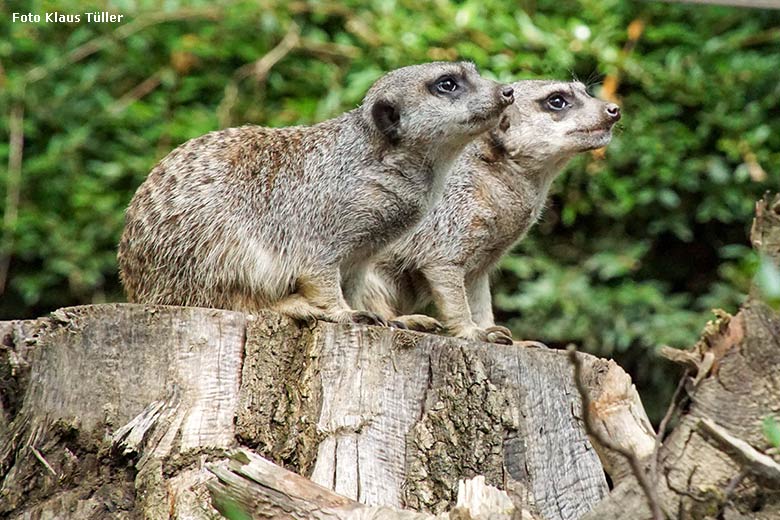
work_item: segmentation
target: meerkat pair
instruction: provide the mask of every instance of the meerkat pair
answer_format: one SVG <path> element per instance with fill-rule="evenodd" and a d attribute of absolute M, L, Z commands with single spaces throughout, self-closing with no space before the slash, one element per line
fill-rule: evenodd
<path fill-rule="evenodd" d="M 470 63 L 434 63 L 397 69 L 374 83 L 360 108 L 315 126 L 274 129 L 250 126 L 214 132 L 181 145 L 154 168 L 131 201 L 119 249 L 120 274 L 130 302 L 216 307 L 251 312 L 268 307 L 299 319 L 395 324 L 425 331 L 441 327 L 437 319 L 416 314 L 433 299 L 445 330 L 458 337 L 504 343 L 511 342 L 511 332 L 493 323 L 488 275 L 502 254 L 526 233 L 540 215 L 551 181 L 574 154 L 608 144 L 619 108 L 591 98 L 580 83 L 526 81 L 504 86 L 480 77 Z"/>
<path fill-rule="evenodd" d="M 120 276 L 130 302 L 213 307 L 249 312 L 269 307 L 295 318 L 347 322 L 385 323 L 381 316 L 349 307 L 342 292 L 341 284 L 364 270 L 365 263 L 385 246 L 412 228 L 441 196 L 448 171 L 468 143 L 497 124 L 499 116 L 513 101 L 512 87 L 481 78 L 472 64 L 439 62 L 402 68 L 384 75 L 369 89 L 361 107 L 311 127 L 265 128 L 253 125 L 213 132 L 184 143 L 159 162 L 135 194 L 126 213 L 126 224 L 119 246 Z"/>

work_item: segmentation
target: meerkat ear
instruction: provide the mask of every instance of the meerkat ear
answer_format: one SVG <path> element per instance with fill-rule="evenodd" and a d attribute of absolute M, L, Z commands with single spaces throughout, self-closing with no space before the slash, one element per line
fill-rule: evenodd
<path fill-rule="evenodd" d="M 372 107 L 371 112 L 374 123 L 382 134 L 393 144 L 397 144 L 400 140 L 400 112 L 394 104 L 387 100 L 378 100 Z"/>

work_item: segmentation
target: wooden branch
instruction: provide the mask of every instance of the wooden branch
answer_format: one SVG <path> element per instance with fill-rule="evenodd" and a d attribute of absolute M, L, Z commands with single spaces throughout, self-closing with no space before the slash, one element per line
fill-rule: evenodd
<path fill-rule="evenodd" d="M 226 84 L 223 97 L 217 108 L 217 116 L 221 128 L 229 127 L 232 123 L 231 112 L 238 98 L 238 83 L 250 75 L 254 77 L 256 84 L 264 83 L 272 68 L 280 61 L 301 44 L 300 27 L 292 21 L 285 35 L 277 45 L 259 59 L 242 66 L 235 71 L 231 80 Z"/>
<path fill-rule="evenodd" d="M 768 192 L 763 198 L 756 203 L 756 215 L 753 221 L 751 232 L 751 242 L 754 248 L 762 255 L 770 258 L 774 260 L 776 264 L 780 264 L 780 194 L 770 195 Z"/>
<path fill-rule="evenodd" d="M 208 469 L 217 476 L 218 481 L 209 482 L 208 487 L 212 495 L 212 503 L 219 512 L 227 516 L 230 512 L 237 509 L 249 518 L 277 518 L 282 517 L 306 519 L 345 518 L 355 509 L 360 507 L 359 503 L 339 495 L 300 476 L 284 469 L 246 450 L 239 450 L 231 454 L 229 461 L 209 465 Z"/>
<path fill-rule="evenodd" d="M 117 115 L 123 112 L 129 106 L 133 103 L 144 97 L 156 89 L 162 82 L 162 76 L 165 69 L 160 69 L 151 76 L 147 78 L 124 94 L 110 106 L 106 110 L 113 115 Z"/>
<path fill-rule="evenodd" d="M 369 507 L 337 494 L 298 475 L 282 468 L 245 449 L 232 452 L 229 459 L 218 463 L 211 464 L 207 467 L 217 476 L 217 480 L 208 483 L 214 507 L 225 516 L 258 519 L 269 519 L 282 518 L 324 520 L 424 520 L 437 519 L 504 520 L 527 517 L 517 510 L 507 494 L 492 486 L 486 485 L 484 476 L 459 482 L 457 504 L 450 512 L 437 515 L 407 511 L 386 507 Z"/>
<path fill-rule="evenodd" d="M 686 383 L 688 380 L 689 371 L 687 369 L 680 379 L 663 418 L 659 424 L 659 427 L 655 437 L 653 451 L 651 458 L 650 474 L 656 486 L 659 480 L 658 469 L 659 455 L 663 439 L 667 432 L 668 427 L 673 418 L 679 415 L 682 407 L 687 401 L 687 397 L 682 396 Z"/>
<path fill-rule="evenodd" d="M 575 347 L 568 347 L 569 359 L 574 368 L 574 380 L 578 391 L 582 399 L 583 423 L 589 436 L 596 439 L 597 444 L 624 457 L 630 466 L 633 475 L 639 483 L 646 497 L 648 505 L 652 513 L 653 520 L 663 520 L 664 516 L 660 506 L 655 482 L 651 479 L 637 453 L 637 448 L 632 445 L 630 447 L 616 442 L 595 425 L 591 412 L 593 404 L 588 390 L 583 382 L 582 371 L 582 361 L 579 357 Z M 654 440 L 654 436 L 650 437 Z"/>
<path fill-rule="evenodd" d="M 725 447 L 727 452 L 734 455 L 741 464 L 750 472 L 777 485 L 780 485 L 780 465 L 767 455 L 760 452 L 743 440 L 732 435 L 724 428 L 719 426 L 709 419 L 705 418 L 700 420 L 699 425 L 708 435 Z"/>
<path fill-rule="evenodd" d="M 677 517 L 688 518 L 745 518 L 770 520 L 780 517 L 780 497 L 777 493 L 777 461 L 758 448 L 768 446 L 759 425 L 765 416 L 776 413 L 780 392 L 776 383 L 780 378 L 780 314 L 759 300 L 750 297 L 734 317 L 722 311 L 716 313 L 716 319 L 707 324 L 700 340 L 693 348 L 674 357 L 696 370 L 695 380 L 685 376 L 677 390 L 689 392 L 690 404 L 684 408 L 673 403 L 667 418 L 683 409 L 677 425 L 664 441 L 657 454 L 658 494 L 661 508 Z M 646 519 L 651 517 L 644 494 L 637 483 L 624 481 L 613 489 L 609 497 L 584 516 L 584 520 L 620 518 Z M 770 258 L 780 259 L 780 197 L 767 195 L 759 202 L 751 236 L 755 248 Z"/>
<path fill-rule="evenodd" d="M 588 411 L 591 429 L 596 435 L 589 434 L 592 442 L 600 457 L 602 464 L 615 485 L 633 472 L 625 456 L 609 447 L 613 445 L 641 460 L 652 455 L 655 445 L 655 435 L 635 387 L 627 373 L 613 361 L 578 355 L 578 360 L 581 364 L 581 383 L 587 393 L 590 404 Z M 598 441 L 602 438 L 608 439 L 610 445 L 603 445 Z"/>
<path fill-rule="evenodd" d="M 268 74 L 273 67 L 299 45 L 300 41 L 300 28 L 296 23 L 292 22 L 285 35 L 277 45 L 259 59 L 238 69 L 235 74 L 237 80 L 241 80 L 251 75 L 258 84 L 264 82 Z"/>

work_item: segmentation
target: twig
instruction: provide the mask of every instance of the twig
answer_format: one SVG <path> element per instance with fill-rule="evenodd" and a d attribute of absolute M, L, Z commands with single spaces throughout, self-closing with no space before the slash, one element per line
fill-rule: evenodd
<path fill-rule="evenodd" d="M 660 507 L 655 482 L 651 480 L 634 453 L 622 447 L 615 444 L 609 439 L 605 437 L 592 426 L 590 411 L 591 401 L 589 393 L 582 380 L 582 361 L 577 355 L 577 348 L 571 345 L 567 348 L 569 359 L 574 368 L 574 378 L 575 384 L 582 401 L 582 418 L 587 434 L 596 439 L 598 443 L 606 448 L 616 452 L 626 458 L 630 465 L 633 473 L 645 494 L 651 511 L 653 520 L 663 520 L 664 517 Z"/>
<path fill-rule="evenodd" d="M 732 478 L 724 490 L 724 497 L 728 500 L 732 495 L 741 481 L 747 476 L 748 472 L 746 469 L 742 469 L 739 473 Z"/>
<path fill-rule="evenodd" d="M 259 84 L 264 82 L 273 67 L 293 50 L 301 44 L 300 27 L 293 22 L 280 42 L 266 54 L 254 62 L 243 65 L 235 71 L 233 79 L 226 84 L 223 97 L 218 106 L 217 111 L 219 123 L 222 128 L 230 126 L 231 122 L 230 114 L 238 98 L 238 82 L 250 76 L 254 77 L 255 81 Z"/>
<path fill-rule="evenodd" d="M 134 102 L 142 98 L 151 92 L 161 84 L 162 68 L 151 76 L 134 87 L 113 104 L 108 110 L 112 115 L 118 115 Z"/>
<path fill-rule="evenodd" d="M 240 81 L 248 76 L 252 75 L 258 83 L 264 82 L 271 69 L 288 54 L 300 44 L 300 28 L 294 21 L 290 26 L 287 32 L 280 42 L 272 49 L 258 60 L 240 67 L 236 72 L 236 79 Z"/>
<path fill-rule="evenodd" d="M 3 219 L 3 241 L 0 250 L 0 296 L 5 292 L 10 262 L 13 252 L 15 226 L 17 219 L 20 200 L 20 192 L 24 137 L 23 123 L 24 115 L 24 106 L 22 102 L 17 102 L 11 109 L 9 120 L 9 147 L 8 172 L 6 183 L 6 198 Z"/>
<path fill-rule="evenodd" d="M 727 449 L 727 452 L 753 474 L 770 481 L 776 484 L 780 484 L 780 465 L 771 458 L 753 447 L 747 442 L 732 435 L 724 428 L 718 425 L 710 419 L 704 418 L 699 421 L 698 425 L 705 433 Z"/>
<path fill-rule="evenodd" d="M 30 444 L 29 448 L 33 454 L 45 467 L 50 473 L 56 477 L 57 475 L 56 471 L 53 468 L 45 459 L 36 448 L 31 445 Z"/>
<path fill-rule="evenodd" d="M 659 460 L 660 447 L 669 424 L 673 417 L 678 413 L 682 406 L 683 401 L 678 399 L 685 386 L 685 383 L 689 376 L 690 370 L 686 369 L 683 375 L 680 379 L 665 414 L 660 423 L 655 438 L 655 445 L 651 461 L 651 467 L 650 474 L 657 485 L 658 479 L 657 469 Z"/>

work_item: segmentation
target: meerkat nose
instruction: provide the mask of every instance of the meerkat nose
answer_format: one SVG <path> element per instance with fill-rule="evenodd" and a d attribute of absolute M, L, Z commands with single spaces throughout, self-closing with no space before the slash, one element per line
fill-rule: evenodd
<path fill-rule="evenodd" d="M 502 100 L 509 104 L 513 103 L 514 99 L 513 95 L 514 91 L 513 87 L 509 86 L 504 86 L 501 91 Z"/>
<path fill-rule="evenodd" d="M 605 110 L 607 114 L 614 122 L 618 121 L 621 117 L 620 107 L 613 103 L 608 103 Z"/>

